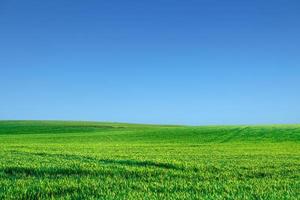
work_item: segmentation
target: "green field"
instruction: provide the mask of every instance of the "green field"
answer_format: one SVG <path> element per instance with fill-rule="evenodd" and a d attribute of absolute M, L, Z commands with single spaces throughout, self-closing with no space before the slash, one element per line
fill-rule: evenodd
<path fill-rule="evenodd" d="M 88 122 L 28 121 L 0 121 L 0 199 L 135 199 L 300 199 L 300 125 L 246 126 L 167 126 Z"/>

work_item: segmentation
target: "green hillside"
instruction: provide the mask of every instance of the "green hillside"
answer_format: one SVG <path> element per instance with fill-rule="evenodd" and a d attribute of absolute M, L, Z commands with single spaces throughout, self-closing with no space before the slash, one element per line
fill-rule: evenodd
<path fill-rule="evenodd" d="M 0 121 L 0 199 L 152 199 L 300 199 L 300 125 L 244 126 L 168 126 L 116 123 L 82 122 L 42 121 Z"/>

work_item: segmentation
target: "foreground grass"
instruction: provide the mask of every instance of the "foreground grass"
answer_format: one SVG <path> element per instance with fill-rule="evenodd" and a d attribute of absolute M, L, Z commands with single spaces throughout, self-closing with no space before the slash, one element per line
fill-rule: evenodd
<path fill-rule="evenodd" d="M 300 199 L 300 125 L 250 126 L 217 126 L 197 127 L 144 125 L 86 122 L 15 121 L 0 121 L 0 199 L 152 199 Z"/>

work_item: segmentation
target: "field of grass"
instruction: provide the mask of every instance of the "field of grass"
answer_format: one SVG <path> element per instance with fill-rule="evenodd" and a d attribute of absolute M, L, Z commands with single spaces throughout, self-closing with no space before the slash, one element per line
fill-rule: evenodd
<path fill-rule="evenodd" d="M 285 199 L 300 199 L 300 125 L 246 126 L 202 126 L 204 127 L 142 125 L 114 123 L 39 121 L 0 121 L 0 199 L 135 199 Z"/>

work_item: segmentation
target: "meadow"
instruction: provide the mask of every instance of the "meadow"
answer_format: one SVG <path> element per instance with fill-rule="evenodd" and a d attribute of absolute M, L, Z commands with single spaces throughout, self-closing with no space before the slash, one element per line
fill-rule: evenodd
<path fill-rule="evenodd" d="M 174 126 L 89 122 L 37 121 L 0 121 L 0 199 L 127 199 L 258 199 L 300 199 L 300 125 L 236 126 Z"/>

